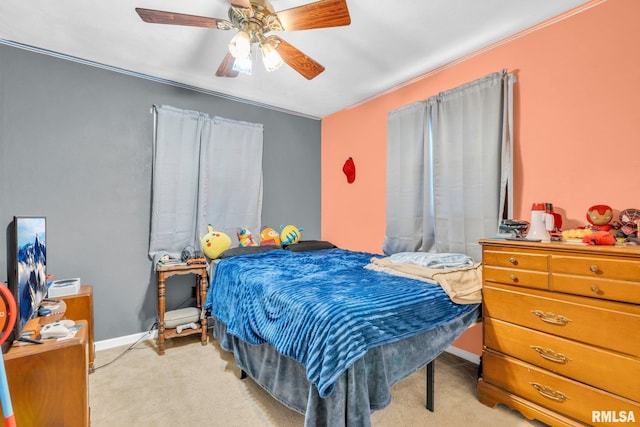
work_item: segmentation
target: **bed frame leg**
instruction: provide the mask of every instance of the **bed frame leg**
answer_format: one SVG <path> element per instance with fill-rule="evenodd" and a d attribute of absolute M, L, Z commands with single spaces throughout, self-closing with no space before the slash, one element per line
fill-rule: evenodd
<path fill-rule="evenodd" d="M 426 407 L 429 411 L 434 412 L 434 361 L 432 361 L 427 364 L 426 369 Z"/>
<path fill-rule="evenodd" d="M 246 378 L 247 378 L 247 373 L 243 370 L 240 368 L 236 366 L 234 366 L 232 370 L 233 370 L 234 375 L 239 379 L 242 380 Z"/>

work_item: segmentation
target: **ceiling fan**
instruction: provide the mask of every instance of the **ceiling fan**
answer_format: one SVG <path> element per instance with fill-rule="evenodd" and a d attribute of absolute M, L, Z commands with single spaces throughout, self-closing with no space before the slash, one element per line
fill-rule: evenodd
<path fill-rule="evenodd" d="M 268 0 L 229 0 L 229 20 L 140 8 L 135 9 L 144 22 L 201 27 L 223 30 L 237 29 L 238 31 L 229 44 L 229 48 L 216 73 L 220 77 L 236 77 L 240 72 L 251 74 L 251 50 L 254 43 L 260 47 L 265 68 L 269 71 L 273 71 L 285 63 L 310 81 L 326 68 L 276 35 L 267 35 L 270 31 L 281 32 L 332 27 L 349 25 L 351 21 L 346 0 L 322 0 L 277 12 L 276 13 Z"/>

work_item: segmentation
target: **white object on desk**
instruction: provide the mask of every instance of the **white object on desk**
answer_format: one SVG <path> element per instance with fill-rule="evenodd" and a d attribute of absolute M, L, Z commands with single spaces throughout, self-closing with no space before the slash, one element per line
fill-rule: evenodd
<path fill-rule="evenodd" d="M 52 282 L 48 289 L 48 296 L 49 298 L 65 296 L 78 294 L 80 290 L 81 282 L 80 278 L 74 278 L 72 279 L 56 280 Z"/>
<path fill-rule="evenodd" d="M 71 332 L 69 328 L 74 327 L 74 322 L 70 320 L 62 320 L 56 322 L 50 323 L 43 326 L 40 332 L 40 336 L 42 340 L 50 339 L 55 338 L 63 338 L 68 336 Z"/>

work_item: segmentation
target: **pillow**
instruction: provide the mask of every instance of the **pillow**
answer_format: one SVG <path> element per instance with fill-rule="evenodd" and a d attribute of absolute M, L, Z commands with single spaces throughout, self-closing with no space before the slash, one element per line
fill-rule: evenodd
<path fill-rule="evenodd" d="M 272 245 L 267 245 L 265 246 L 255 246 L 237 247 L 229 249 L 221 253 L 218 258 L 221 259 L 228 258 L 236 256 L 256 254 L 263 253 L 278 249 L 281 249 L 280 246 Z"/>
<path fill-rule="evenodd" d="M 390 255 L 390 261 L 396 263 L 406 263 L 418 265 L 429 268 L 452 268 L 471 267 L 475 264 L 472 258 L 462 253 L 438 253 L 416 252 L 401 252 Z"/>
<path fill-rule="evenodd" d="M 294 252 L 301 252 L 328 249 L 336 248 L 336 246 L 329 242 L 325 241 L 311 240 L 301 241 L 297 243 L 286 246 L 284 249 Z"/>

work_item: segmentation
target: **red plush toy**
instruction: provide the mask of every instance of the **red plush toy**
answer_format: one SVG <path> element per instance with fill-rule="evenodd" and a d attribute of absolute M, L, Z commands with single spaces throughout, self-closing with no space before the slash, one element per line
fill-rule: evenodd
<path fill-rule="evenodd" d="M 591 224 L 590 228 L 591 228 L 595 231 L 599 230 L 604 231 L 608 231 L 612 229 L 612 225 L 610 223 L 613 218 L 613 210 L 610 206 L 601 204 L 597 205 L 591 206 L 588 210 L 586 214 L 587 221 Z"/>
<path fill-rule="evenodd" d="M 591 245 L 615 245 L 615 240 L 614 236 L 607 231 L 597 231 L 589 235 L 583 237 L 582 242 Z"/>

